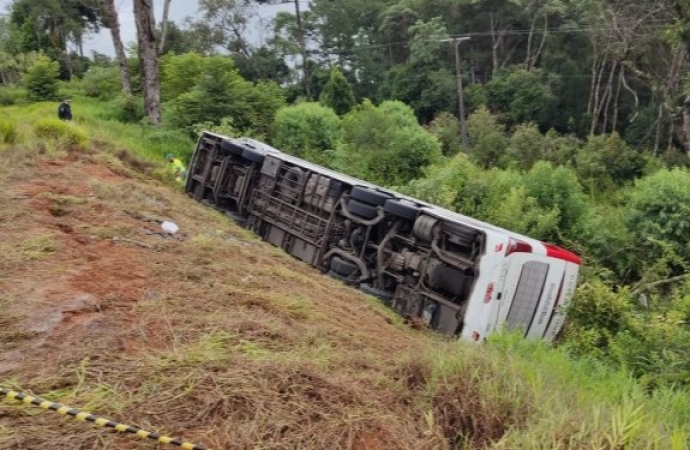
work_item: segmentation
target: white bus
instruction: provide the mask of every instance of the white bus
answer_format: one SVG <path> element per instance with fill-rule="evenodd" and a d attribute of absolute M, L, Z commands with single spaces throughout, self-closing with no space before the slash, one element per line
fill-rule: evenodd
<path fill-rule="evenodd" d="M 219 210 L 256 233 L 263 239 L 336 278 L 380 299 L 403 316 L 445 334 L 460 336 L 472 341 L 481 341 L 502 327 L 523 332 L 525 337 L 553 341 L 562 328 L 566 309 L 574 293 L 581 260 L 572 252 L 385 189 L 286 154 L 270 146 L 248 138 L 237 139 L 206 132 L 200 139 L 189 166 L 186 189 L 193 197 Z"/>

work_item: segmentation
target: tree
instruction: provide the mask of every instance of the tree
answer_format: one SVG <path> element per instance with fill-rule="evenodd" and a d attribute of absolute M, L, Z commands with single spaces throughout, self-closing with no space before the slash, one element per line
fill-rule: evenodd
<path fill-rule="evenodd" d="M 469 116 L 468 121 L 468 131 L 470 139 L 470 155 L 482 166 L 486 168 L 496 166 L 501 166 L 503 163 L 503 159 L 508 143 L 507 139 L 504 133 L 504 129 L 486 107 L 480 107 L 476 112 Z"/>
<path fill-rule="evenodd" d="M 296 105 L 281 108 L 276 114 L 272 129 L 273 143 L 279 149 L 293 155 L 300 156 L 326 163 L 328 159 L 324 152 L 335 149 L 340 137 L 340 119 L 331 108 L 315 103 L 304 102 Z"/>
<path fill-rule="evenodd" d="M 642 176 L 646 163 L 640 152 L 629 147 L 617 133 L 590 137 L 578 153 L 576 159 L 577 174 L 594 189 L 601 191 L 603 187 L 612 182 L 618 185 L 629 183 Z"/>
<path fill-rule="evenodd" d="M 110 29 L 112 39 L 119 66 L 121 87 L 126 95 L 132 95 L 132 85 L 131 76 L 123 44 L 121 38 L 120 26 L 118 14 L 115 7 L 115 0 L 103 0 L 103 14 L 105 26 Z"/>
<path fill-rule="evenodd" d="M 440 145 L 436 138 L 418 124 L 411 108 L 399 102 L 385 101 L 378 107 L 366 100 L 344 117 L 342 124 L 343 129 L 342 140 L 336 151 L 335 165 L 337 169 L 382 185 L 391 186 L 402 186 L 411 180 L 421 176 L 423 168 L 438 161 L 442 155 Z"/>
<path fill-rule="evenodd" d="M 191 90 L 178 96 L 172 103 L 172 122 L 174 126 L 187 129 L 191 134 L 195 125 L 201 123 L 219 124 L 223 118 L 228 118 L 237 130 L 255 135 L 268 136 L 276 111 L 284 105 L 281 89 L 274 83 L 261 82 L 255 85 L 243 79 L 237 71 L 231 59 L 226 57 L 216 56 L 207 59 L 203 72 L 197 76 L 196 82 Z"/>
<path fill-rule="evenodd" d="M 683 258 L 686 264 L 690 264 L 690 223 L 687 219 L 690 215 L 690 173 L 685 169 L 676 169 L 672 170 L 662 170 L 641 179 L 636 182 L 627 199 L 627 222 L 635 237 L 637 245 L 647 254 L 646 259 L 650 261 L 663 256 L 667 249 L 671 249 Z"/>
<path fill-rule="evenodd" d="M 504 123 L 510 127 L 526 122 L 533 122 L 538 124 L 544 131 L 552 125 L 551 121 L 557 104 L 557 100 L 548 83 L 544 78 L 540 70 L 529 71 L 519 66 L 501 72 L 485 85 L 486 94 L 490 110 L 501 115 Z"/>
<path fill-rule="evenodd" d="M 161 31 L 159 40 L 158 55 L 163 55 L 168 35 L 169 25 L 169 17 L 170 5 L 172 0 L 164 0 L 164 4 L 163 15 L 161 22 Z"/>
<path fill-rule="evenodd" d="M 121 90 L 121 86 L 117 68 L 112 67 L 91 67 L 82 80 L 84 92 L 87 96 L 103 99 L 108 99 L 116 97 Z"/>
<path fill-rule="evenodd" d="M 28 91 L 29 100 L 37 101 L 56 100 L 58 93 L 58 85 L 59 67 L 58 63 L 51 60 L 45 56 L 40 56 L 28 70 L 23 79 L 23 81 Z"/>
<path fill-rule="evenodd" d="M 334 66 L 331 70 L 329 79 L 320 96 L 320 102 L 324 105 L 333 109 L 339 115 L 344 115 L 348 113 L 356 103 L 350 84 L 345 77 L 339 67 Z"/>
<path fill-rule="evenodd" d="M 151 124 L 158 127 L 162 122 L 161 112 L 160 83 L 159 77 L 158 58 L 158 48 L 156 38 L 156 28 L 153 7 L 153 0 L 133 0 L 134 4 L 134 13 L 137 30 L 140 68 L 141 68 L 145 112 Z"/>
<path fill-rule="evenodd" d="M 10 21 L 13 26 L 12 30 L 13 40 L 16 45 L 16 52 L 42 51 L 50 57 L 60 62 L 61 74 L 62 79 L 72 79 L 74 58 L 68 48 L 68 44 L 73 43 L 77 49 L 77 56 L 83 56 L 83 39 L 86 34 L 97 31 L 100 23 L 100 9 L 81 0 L 16 0 L 11 4 Z"/>
<path fill-rule="evenodd" d="M 448 112 L 441 112 L 429 125 L 429 130 L 439 141 L 442 147 L 443 153 L 446 156 L 452 156 L 460 152 L 462 148 L 462 144 L 460 134 L 460 127 L 457 118 Z"/>

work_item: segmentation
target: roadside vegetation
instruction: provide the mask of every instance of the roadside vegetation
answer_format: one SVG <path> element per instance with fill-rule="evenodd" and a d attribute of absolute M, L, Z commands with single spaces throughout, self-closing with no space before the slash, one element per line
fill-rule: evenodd
<path fill-rule="evenodd" d="M 656 448 L 683 449 L 689 434 L 690 395 L 668 383 L 649 384 L 634 377 L 629 370 L 574 347 L 569 340 L 557 347 L 508 334 L 496 336 L 481 347 L 412 329 L 375 300 L 326 277 L 255 238 L 226 219 L 183 195 L 162 175 L 156 150 L 129 149 L 98 134 L 106 124 L 95 119 L 66 125 L 89 139 L 84 148 L 59 138 L 47 140 L 36 133 L 45 116 L 53 112 L 53 103 L 9 109 L 18 122 L 18 141 L 0 150 L 3 162 L 0 174 L 0 251 L 5 255 L 0 265 L 1 383 L 150 429 L 161 430 L 213 448 L 407 448 L 424 449 L 453 448 Z M 0 405 L 0 448 L 154 448 L 151 443 L 113 434 L 46 412 L 37 417 L 33 408 L 7 403 Z M 146 233 L 158 226 L 150 218 L 172 219 L 182 227 L 181 241 Z M 604 299 L 609 292 L 585 283 L 578 297 Z M 143 132 L 138 125 L 125 125 L 119 137 L 124 143 Z M 97 114 L 107 108 L 78 99 L 74 102 Z"/>
<path fill-rule="evenodd" d="M 118 14 L 73 1 L 15 0 L 0 22 L 0 340 L 10 351 L 0 363 L 0 382 L 148 426 L 163 427 L 218 448 L 499 448 L 684 448 L 690 427 L 690 167 L 689 38 L 690 11 L 679 2 L 569 1 L 375 2 L 312 0 L 307 11 L 277 14 L 270 39 L 256 47 L 245 37 L 253 7 L 230 1 L 201 1 L 199 17 L 184 27 L 165 21 L 164 46 L 145 45 L 160 67 L 160 113 L 150 106 L 156 94 L 134 51 L 112 57 L 71 53 L 98 26 L 114 29 Z M 200 130 L 261 139 L 289 153 L 515 231 L 564 246 L 584 256 L 581 278 L 564 332 L 554 345 L 527 342 L 505 334 L 478 348 L 408 329 L 375 303 L 280 254 L 179 193 L 163 157 L 170 152 L 188 162 Z M 0 448 L 93 448 L 152 448 L 54 418 L 39 426 L 30 410 L 2 404 Z M 156 234 L 142 236 L 142 217 L 132 218 L 133 209 L 180 221 L 187 234 L 182 241 L 160 241 Z M 467 146 L 458 120 L 454 55 L 449 36 L 472 37 L 460 45 L 465 97 Z M 71 95 L 75 120 L 67 124 L 56 120 L 57 101 Z M 104 273 L 107 279 L 64 286 L 67 276 Z M 33 352 L 42 368 L 17 363 L 22 352 Z M 48 328 L 22 326 L 36 314 Z M 92 342 L 91 319 L 105 331 Z M 56 350 L 45 343 L 65 340 Z"/>

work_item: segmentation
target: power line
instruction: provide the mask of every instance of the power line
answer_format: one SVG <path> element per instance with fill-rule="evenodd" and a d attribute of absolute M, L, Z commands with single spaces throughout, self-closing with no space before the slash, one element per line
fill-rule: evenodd
<path fill-rule="evenodd" d="M 610 28 L 576 28 L 572 29 L 554 28 L 542 28 L 530 30 L 525 29 L 494 31 L 470 32 L 452 36 L 450 37 L 460 37 L 464 36 L 471 37 L 491 37 L 498 34 L 502 36 L 528 36 L 529 34 L 538 35 L 547 33 L 547 37 L 551 34 L 579 34 L 599 32 L 617 32 Z M 412 43 L 413 38 L 410 39 L 370 45 L 356 45 L 353 50 L 334 51 L 329 53 L 334 55 L 349 53 L 362 49 L 368 49 L 387 48 L 393 46 Z M 653 31 L 660 31 L 675 21 L 649 21 L 645 23 L 655 24 L 657 25 L 644 27 L 648 33 L 640 33 L 635 36 L 640 37 L 651 37 Z M 435 42 L 441 39 L 441 36 L 423 39 L 418 39 L 418 41 L 427 42 Z M 634 31 L 636 27 L 629 26 L 627 27 L 618 27 L 618 30 Z"/>

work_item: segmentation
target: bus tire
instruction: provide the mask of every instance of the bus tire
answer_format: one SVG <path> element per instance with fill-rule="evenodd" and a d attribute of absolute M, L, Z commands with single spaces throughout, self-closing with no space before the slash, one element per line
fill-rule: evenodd
<path fill-rule="evenodd" d="M 358 186 L 354 186 L 350 194 L 350 198 L 361 202 L 376 206 L 383 206 L 387 200 L 391 198 L 391 196 L 387 194 L 383 193 L 364 187 Z"/>
<path fill-rule="evenodd" d="M 349 277 L 359 269 L 357 265 L 349 261 L 335 255 L 331 260 L 330 265 L 330 270 L 345 277 Z"/>
<path fill-rule="evenodd" d="M 369 205 L 353 199 L 348 201 L 347 207 L 350 213 L 363 219 L 368 220 L 374 219 L 378 215 L 377 208 L 373 206 Z"/>
<path fill-rule="evenodd" d="M 421 210 L 411 203 L 393 199 L 385 201 L 384 207 L 384 211 L 389 214 L 397 217 L 403 219 L 410 220 L 414 221 L 417 217 L 420 211 Z"/>
<path fill-rule="evenodd" d="M 242 151 L 242 157 L 250 161 L 258 164 L 262 164 L 265 158 L 265 155 L 261 153 L 254 150 L 248 148 L 244 148 Z"/>
<path fill-rule="evenodd" d="M 392 300 L 393 294 L 374 288 L 371 284 L 367 283 L 362 283 L 359 287 L 361 291 L 367 294 L 380 299 L 387 302 Z"/>

